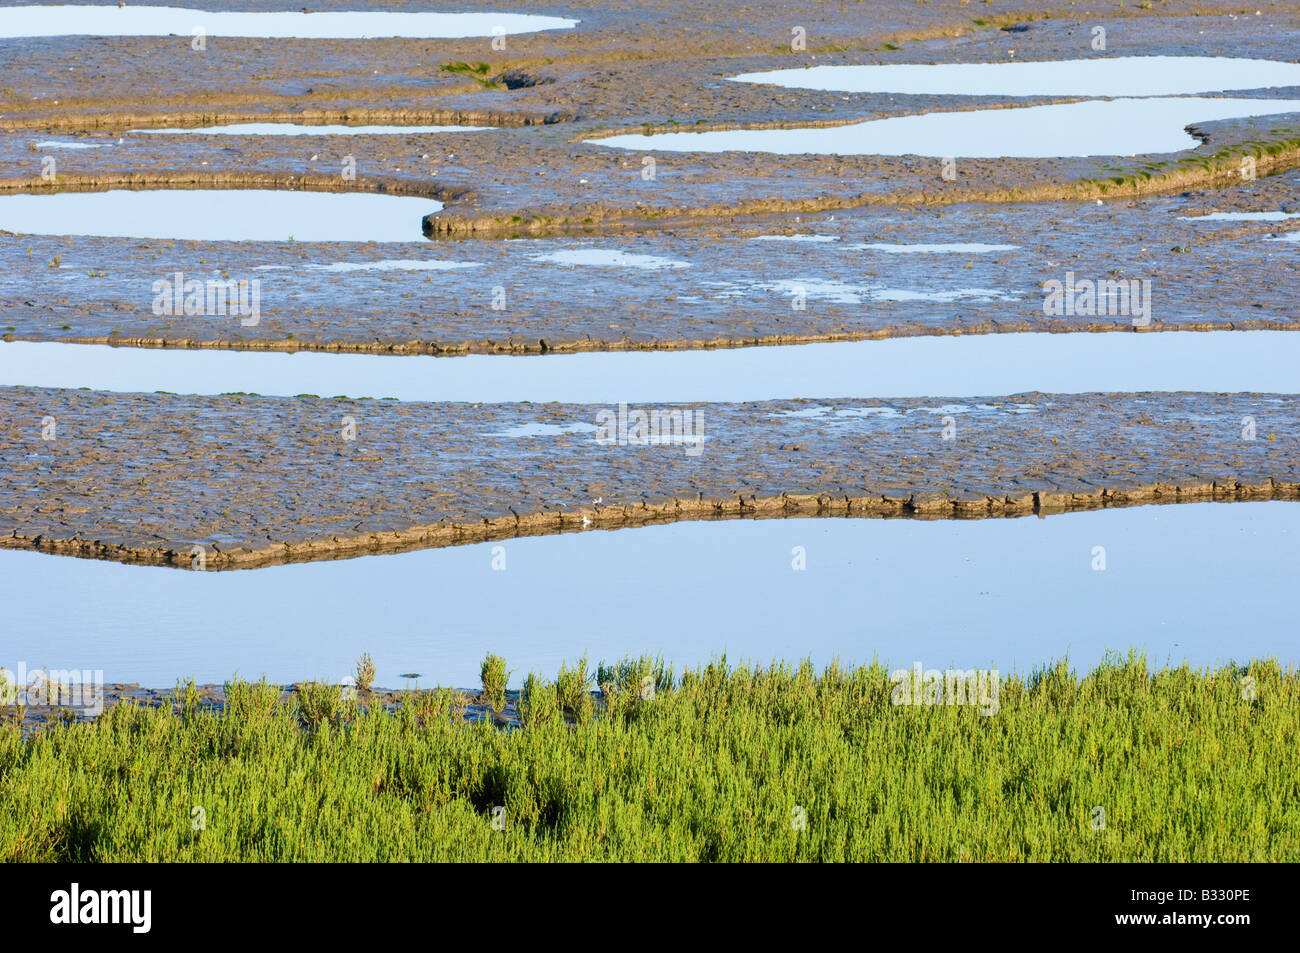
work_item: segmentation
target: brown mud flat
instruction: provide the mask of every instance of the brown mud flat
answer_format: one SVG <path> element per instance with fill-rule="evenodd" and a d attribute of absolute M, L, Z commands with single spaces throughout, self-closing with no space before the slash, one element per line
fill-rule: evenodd
<path fill-rule="evenodd" d="M 192 567 L 197 546 L 207 570 L 240 569 L 596 528 L 609 529 L 680 520 L 806 516 L 988 518 L 1150 503 L 1214 500 L 1300 499 L 1300 397 L 1256 394 L 1029 395 L 974 399 L 955 409 L 932 400 L 846 401 L 799 400 L 675 406 L 703 417 L 704 445 L 601 446 L 591 430 L 600 406 L 561 404 L 434 404 L 338 399 L 133 395 L 4 387 L 0 392 L 0 546 L 132 563 Z M 510 436 L 510 429 L 538 424 L 588 430 L 541 436 Z M 57 420 L 56 440 L 42 441 L 42 420 Z M 1242 439 L 1244 417 L 1256 419 L 1257 440 Z M 344 416 L 356 423 L 356 440 L 343 439 Z M 956 428 L 954 440 L 942 439 L 947 417 Z"/>
<path fill-rule="evenodd" d="M 212 53 L 194 53 L 183 40 L 16 40 L 18 67 L 0 90 L 0 190 L 48 190 L 33 134 L 80 133 L 100 150 L 55 151 L 60 189 L 101 189 L 117 184 L 236 186 L 333 182 L 336 187 L 455 197 L 428 225 L 434 238 L 708 225 L 722 219 L 821 213 L 883 204 L 914 208 L 970 202 L 1067 201 L 1146 196 L 1235 183 L 1243 156 L 1256 158 L 1259 176 L 1288 171 L 1300 164 L 1300 135 L 1287 117 L 1205 124 L 1202 147 L 1180 154 L 1117 160 L 1112 158 L 960 160 L 954 181 L 943 180 L 940 160 L 917 157 L 656 153 L 657 177 L 644 181 L 640 155 L 582 141 L 621 132 L 842 124 L 894 115 L 1043 103 L 1043 98 L 847 94 L 726 82 L 736 73 L 836 63 L 1018 62 L 1091 56 L 1091 26 L 1107 24 L 1113 40 L 1104 55 L 1213 55 L 1292 59 L 1300 34 L 1300 12 L 1287 3 L 1260 3 L 1261 17 L 1244 16 L 1230 3 L 1161 3 L 1158 10 L 1054 10 L 1000 0 L 995 11 L 884 0 L 863 16 L 860 6 L 746 5 L 732 2 L 679 5 L 650 0 L 616 12 L 578 2 L 570 11 L 584 20 L 579 29 L 509 38 L 507 53 L 492 51 L 487 41 L 213 41 Z M 415 122 L 434 115 L 477 117 L 501 128 L 490 134 L 331 139 L 263 138 L 122 136 L 128 127 L 273 119 Z M 514 89 L 490 88 L 440 67 L 457 62 L 487 62 L 490 76 L 519 69 L 537 84 Z M 339 171 L 343 155 L 355 155 L 358 179 L 344 182 Z M 808 31 L 808 50 L 788 49 L 794 24 Z M 104 88 L 131 89 L 131 100 L 102 99 Z"/>
<path fill-rule="evenodd" d="M 633 229 L 699 227 L 722 221 L 745 223 L 779 215 L 805 215 L 875 207 L 932 208 L 966 203 L 1069 202 L 1145 197 L 1240 184 L 1242 161 L 1251 159 L 1260 178 L 1300 168 L 1300 128 L 1292 115 L 1226 120 L 1195 127 L 1202 144 L 1185 152 L 1128 158 L 959 159 L 953 181 L 944 180 L 942 159 L 914 156 L 643 152 L 596 146 L 590 125 L 506 123 L 504 116 L 492 114 L 493 132 L 342 136 L 251 136 L 103 135 L 104 148 L 73 151 L 36 149 L 32 132 L 0 134 L 0 160 L 11 173 L 0 178 L 0 192 L 43 193 L 131 188 L 267 188 L 378 192 L 434 198 L 447 203 L 446 209 L 424 219 L 423 234 L 432 239 L 619 233 Z M 866 111 L 831 124 L 952 109 L 941 97 L 909 97 L 931 101 L 906 110 Z M 779 123 L 745 123 L 744 128 L 803 127 L 807 119 Z M 43 159 L 56 159 L 57 178 L 45 181 Z M 644 156 L 656 161 L 654 178 L 642 178 Z M 345 179 L 342 169 L 349 158 L 357 164 Z M 696 129 L 737 128 L 736 124 L 713 124 Z M 354 114 L 349 121 L 370 123 L 369 117 Z M 1078 100 L 1032 100 L 1024 105 Z M 965 109 L 992 108 L 983 102 Z"/>
<path fill-rule="evenodd" d="M 921 335 L 1135 330 L 1130 315 L 1045 316 L 1043 283 L 1073 274 L 1085 280 L 1149 280 L 1151 312 L 1147 330 L 1294 330 L 1300 326 L 1300 288 L 1293 280 L 1296 244 L 1265 240 L 1297 232 L 1300 222 L 1203 222 L 1183 220 L 1213 211 L 1300 211 L 1300 171 L 1234 187 L 1161 198 L 1093 204 L 968 205 L 915 212 L 884 208 L 678 230 L 643 230 L 614 237 L 361 244 L 188 241 L 9 235 L 0 240 L 0 268 L 12 276 L 0 289 L 0 337 L 9 340 L 158 347 L 449 355 L 708 348 L 880 339 Z M 189 278 L 258 279 L 261 318 L 248 328 L 234 314 L 155 314 L 153 284 L 180 273 Z M 581 249 L 616 250 L 669 263 L 654 269 L 560 264 L 545 256 Z M 955 242 L 1018 246 L 986 253 L 896 254 L 869 246 Z M 999 297 L 930 301 L 878 300 L 874 289 L 929 293 L 965 289 L 993 290 Z M 377 270 L 385 261 L 415 267 L 432 260 L 466 265 L 452 270 Z M 803 310 L 793 309 L 789 287 L 803 284 L 810 288 Z M 816 242 L 760 240 L 800 235 L 831 240 Z M 495 309 L 497 288 L 506 306 Z"/>
<path fill-rule="evenodd" d="M 505 50 L 493 48 L 490 37 L 458 39 L 273 40 L 210 37 L 207 51 L 193 51 L 190 36 L 159 38 L 40 38 L 0 41 L 14 52 L 0 92 L 0 115 L 14 123 L 35 120 L 67 128 L 85 112 L 112 116 L 133 109 L 159 115 L 189 108 L 213 116 L 234 103 L 265 109 L 357 108 L 378 110 L 476 99 L 507 110 L 568 105 L 575 100 L 571 78 L 585 79 L 590 87 L 578 103 L 589 115 L 623 116 L 631 103 L 646 120 L 674 118 L 698 98 L 686 84 L 618 82 L 642 65 L 676 64 L 678 72 L 701 60 L 738 61 L 771 56 L 785 66 L 832 62 L 837 55 L 871 56 L 898 62 L 925 62 L 928 55 L 994 49 L 1000 58 L 1014 52 L 1023 59 L 1037 45 L 1053 55 L 1091 54 L 1091 25 L 1102 22 L 1113 35 L 1110 56 L 1144 43 L 1214 50 L 1245 42 L 1286 50 L 1286 32 L 1297 20 L 1290 0 L 1258 0 L 1247 10 L 1232 0 L 1162 0 L 1158 5 L 1079 10 L 1034 0 L 999 0 L 993 4 L 921 3 L 910 0 L 848 0 L 810 5 L 800 0 L 631 0 L 614 7 L 599 0 L 539 4 L 530 0 L 465 0 L 454 9 L 558 15 L 580 19 L 577 28 L 508 36 Z M 539 85 L 510 89 L 485 85 L 439 68 L 445 63 L 489 61 L 489 77 L 513 68 L 538 73 Z M 294 4 L 269 0 L 223 0 L 224 11 L 298 10 Z M 397 11 L 428 8 L 405 0 L 351 0 L 348 10 Z M 806 33 L 805 50 L 791 49 L 795 26 Z"/>
<path fill-rule="evenodd" d="M 317 272 L 341 247 L 300 243 L 211 243 L 0 235 L 0 268 L 15 278 L 0 286 L 0 338 L 15 340 L 188 348 L 456 355 L 713 348 L 977 333 L 1130 330 L 1128 315 L 1050 318 L 1042 310 L 1042 282 L 1065 277 L 1151 279 L 1155 305 L 1149 330 L 1295 330 L 1300 309 L 1288 247 L 1258 241 L 1300 227 L 1300 222 L 1203 225 L 1175 220 L 1194 211 L 1296 209 L 1300 125 L 1284 116 L 1206 124 L 1201 148 L 1170 156 L 1052 160 L 960 160 L 955 183 L 941 179 L 938 159 L 874 157 L 656 154 L 658 177 L 644 181 L 639 155 L 582 143 L 584 139 L 626 131 L 840 124 L 888 115 L 1033 104 L 1044 98 L 852 95 L 725 82 L 738 72 L 840 63 L 1010 62 L 1091 56 L 1091 27 L 1100 21 L 1111 33 L 1109 56 L 1196 54 L 1294 59 L 1300 12 L 1287 3 L 1261 3 L 1259 18 L 1224 3 L 1160 3 L 1159 9 L 1055 10 L 1000 0 L 995 10 L 883 0 L 870 6 L 832 5 L 642 2 L 616 11 L 582 0 L 567 10 L 584 21 L 577 30 L 509 37 L 508 52 L 491 51 L 486 40 L 213 41 L 208 53 L 195 53 L 182 38 L 0 40 L 21 54 L 0 96 L 0 191 L 240 187 L 372 192 L 433 198 L 447 207 L 426 220 L 432 242 L 349 246 L 347 262 L 450 256 L 479 267 L 447 273 Z M 484 133 L 311 138 L 128 135 L 129 127 L 255 121 L 497 125 Z M 156 315 L 150 311 L 152 282 L 176 273 L 260 278 L 264 313 L 255 328 L 224 315 Z M 797 312 L 776 288 L 802 278 L 926 291 L 957 286 L 1000 290 L 1006 300 L 849 303 L 815 295 Z M 576 242 L 689 261 L 691 268 L 652 272 L 536 264 L 530 258 Z M 1016 253 L 857 259 L 843 250 L 851 241 L 946 241 L 1014 242 Z M 492 89 L 440 66 L 461 61 L 523 71 L 538 85 Z M 758 246 L 747 238 L 814 230 L 839 238 L 839 247 Z M 37 150 L 38 140 L 70 133 L 96 150 Z M 808 50 L 789 51 L 791 23 L 808 30 Z M 1240 159 L 1255 158 L 1258 180 L 1241 181 Z M 357 158 L 357 180 L 342 181 L 340 159 Z M 564 13 L 509 1 L 492 9 Z M 57 182 L 40 179 L 47 156 L 57 159 Z M 357 5 L 357 9 L 404 9 L 400 2 Z M 508 307 L 495 311 L 495 288 L 508 293 Z M 129 90 L 128 99 L 104 99 L 107 88 Z"/>

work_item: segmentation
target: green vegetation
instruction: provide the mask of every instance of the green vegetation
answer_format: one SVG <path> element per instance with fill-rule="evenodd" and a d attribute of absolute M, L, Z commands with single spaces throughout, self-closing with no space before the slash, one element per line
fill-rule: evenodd
<path fill-rule="evenodd" d="M 288 695 L 264 683 L 231 682 L 221 712 L 204 703 L 192 684 L 179 687 L 169 709 L 116 705 L 91 724 L 54 723 L 23 737 L 15 725 L 0 728 L 0 859 L 11 861 L 549 859 L 780 860 L 968 860 L 1181 861 L 1300 860 L 1300 674 L 1269 662 L 1200 672 L 1183 667 L 1151 672 L 1142 658 L 1112 659 L 1082 678 L 1062 663 L 1026 677 L 1004 677 L 995 715 L 964 706 L 894 706 L 885 668 L 729 667 L 725 659 L 675 677 L 654 659 L 630 660 L 596 669 L 600 698 L 591 693 L 585 660 L 552 682 L 530 675 L 517 704 L 523 727 L 466 719 L 466 698 L 448 689 L 405 694 L 396 705 L 366 705 L 333 686 L 311 683 Z M 505 661 L 492 656 L 484 665 L 484 689 L 495 694 L 504 679 Z"/>
<path fill-rule="evenodd" d="M 468 63 L 464 62 L 450 62 L 439 65 L 440 70 L 467 77 L 476 81 L 485 89 L 498 89 L 503 87 L 490 78 L 491 66 L 485 62 Z"/>
<path fill-rule="evenodd" d="M 492 654 L 488 654 L 482 663 L 480 673 L 484 699 L 493 711 L 500 712 L 506 708 L 506 688 L 509 674 L 506 668 L 506 662 L 503 657 Z"/>
<path fill-rule="evenodd" d="M 368 693 L 373 689 L 376 671 L 372 658 L 369 653 L 363 653 L 356 665 L 355 674 L 355 685 L 357 690 L 362 693 Z"/>
<path fill-rule="evenodd" d="M 591 678 L 587 672 L 587 660 L 585 656 L 575 667 L 571 668 L 562 663 L 554 688 L 556 700 L 556 713 L 579 724 L 585 723 L 590 720 L 594 713 L 594 706 L 591 691 Z M 537 711 L 541 711 L 541 706 L 535 706 Z"/>
<path fill-rule="evenodd" d="M 1300 148 L 1300 137 L 1293 128 L 1272 129 L 1267 139 L 1236 142 L 1212 154 L 1193 154 L 1174 159 L 1135 162 L 1132 166 L 1104 166 L 1103 170 L 1113 174 L 1103 178 L 1081 179 L 1079 186 L 1085 193 L 1091 190 L 1105 195 L 1113 187 L 1138 192 L 1175 187 L 1185 181 L 1179 177 L 1195 169 L 1208 174 L 1214 178 L 1241 178 L 1243 174 L 1243 160 L 1250 158 L 1260 161 L 1295 154 Z"/>

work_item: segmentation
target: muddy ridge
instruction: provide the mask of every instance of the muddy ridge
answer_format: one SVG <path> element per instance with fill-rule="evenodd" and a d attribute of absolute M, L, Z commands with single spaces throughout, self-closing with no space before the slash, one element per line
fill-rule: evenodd
<path fill-rule="evenodd" d="M 49 236 L 0 236 L 0 265 L 12 278 L 0 288 L 0 339 L 153 347 L 451 355 L 690 349 L 882 339 L 903 336 L 1063 331 L 1290 330 L 1299 327 L 1300 289 L 1293 279 L 1296 244 L 1275 240 L 1300 233 L 1300 218 L 1280 221 L 1196 221 L 1210 211 L 1300 211 L 1300 173 L 1294 172 L 1227 188 L 1131 202 L 957 206 L 926 211 L 881 208 L 821 215 L 550 239 L 354 244 L 295 242 L 204 242 Z M 228 314 L 155 313 L 153 284 L 179 272 L 188 278 L 257 279 L 261 312 L 254 327 Z M 1079 278 L 1150 281 L 1150 324 L 1137 328 L 1125 313 L 1048 315 L 1043 286 L 1072 272 Z M 600 250 L 640 257 L 646 267 L 567 264 L 549 258 L 576 250 Z M 907 254 L 888 249 L 945 242 L 983 242 L 990 251 Z M 792 296 L 797 286 L 808 292 L 797 310 Z"/>
<path fill-rule="evenodd" d="M 703 427 L 703 443 L 600 444 L 593 433 L 601 406 L 562 404 L 430 404 L 324 398 L 190 397 L 0 387 L 0 546 L 150 565 L 236 569 L 596 528 L 610 529 L 676 520 L 803 515 L 944 518 L 1016 516 L 1125 505 L 1202 500 L 1300 499 L 1300 397 L 1256 394 L 1028 394 L 941 404 L 936 400 L 842 401 L 801 400 L 672 406 Z"/>
<path fill-rule="evenodd" d="M 889 116 L 1064 102 L 1072 98 L 851 94 L 727 82 L 734 74 L 814 65 L 1040 61 L 1102 56 L 1213 55 L 1292 60 L 1300 37 L 1300 13 L 1293 4 L 1260 2 L 1258 18 L 1227 3 L 1162 3 L 1152 9 L 1050 10 L 1033 3 L 999 0 L 998 10 L 880 0 L 865 18 L 859 5 L 747 4 L 642 0 L 618 11 L 585 2 L 570 4 L 578 29 L 510 37 L 505 51 L 485 40 L 213 41 L 211 50 L 196 54 L 182 38 L 0 40 L 0 49 L 13 49 L 15 68 L 0 91 L 0 191 L 46 188 L 33 134 L 73 134 L 99 149 L 54 150 L 61 189 L 105 188 L 138 175 L 148 187 L 297 182 L 318 174 L 311 155 L 336 168 L 340 154 L 357 153 L 359 187 L 452 197 L 448 209 L 428 222 L 431 237 L 446 238 L 694 226 L 757 216 L 812 214 L 876 206 L 927 207 L 974 202 L 1081 202 L 1234 185 L 1242 157 L 1253 156 L 1261 176 L 1294 170 L 1300 162 L 1300 134 L 1288 116 L 1197 125 L 1202 146 L 1179 155 L 1114 158 L 961 160 L 952 181 L 943 179 L 940 160 L 909 157 L 659 153 L 656 180 L 641 180 L 640 154 L 585 142 L 624 132 L 838 125 Z M 431 117 L 498 126 L 493 137 L 331 137 L 325 145 L 263 138 L 122 136 L 124 126 L 260 120 L 409 122 Z M 1100 54 L 1091 48 L 1091 28 L 1099 23 L 1110 29 L 1111 44 Z M 458 65 L 486 65 L 482 82 L 457 71 Z M 804 49 L 791 49 L 795 26 L 807 33 Z M 109 88 L 131 91 L 123 98 L 103 98 Z M 1286 97 L 1278 87 L 1255 95 Z"/>

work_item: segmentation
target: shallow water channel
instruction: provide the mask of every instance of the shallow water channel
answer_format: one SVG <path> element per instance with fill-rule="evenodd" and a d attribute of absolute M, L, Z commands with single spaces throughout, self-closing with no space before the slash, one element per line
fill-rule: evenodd
<path fill-rule="evenodd" d="M 139 348 L 32 342 L 0 343 L 0 381 L 10 385 L 189 394 L 254 393 L 266 396 L 337 395 L 423 401 L 606 403 L 616 401 L 744 401 L 803 398 L 963 397 L 1031 392 L 1062 393 L 1174 391 L 1300 393 L 1300 334 L 1283 330 L 1137 333 L 1026 333 L 923 337 L 794 346 L 659 352 L 594 352 L 532 356 L 483 356 L 448 357 Z"/>
<path fill-rule="evenodd" d="M 984 96 L 1064 96 L 1113 97 L 1157 96 L 1300 86 L 1300 64 L 1260 59 L 1205 56 L 1147 56 L 1143 57 L 1105 57 L 1061 61 L 929 64 L 827 65 L 742 74 L 731 78 L 735 82 L 777 86 L 787 88 L 859 93 Z"/>
<path fill-rule="evenodd" d="M 267 38 L 338 39 L 381 37 L 434 38 L 466 38 L 573 28 L 580 21 L 560 17 L 494 12 L 462 13 L 365 11 L 238 12 L 218 12 L 188 8 L 107 4 L 103 5 L 0 6 L 0 38 L 74 36 L 124 37 L 128 36 L 189 37 L 199 30 L 205 36 Z"/>
<path fill-rule="evenodd" d="M 1054 158 L 1172 153 L 1194 148 L 1201 142 L 1185 129 L 1191 123 L 1300 112 L 1300 100 L 1187 97 L 1099 100 L 1073 103 L 904 115 L 833 126 L 619 135 L 585 140 L 590 145 L 631 150 L 712 153 L 743 151 L 790 155 L 862 155 L 976 158 Z"/>
<path fill-rule="evenodd" d="M 1146 651 L 1152 664 L 1187 661 L 1194 665 L 1271 656 L 1294 662 L 1300 655 L 1294 633 L 1294 568 L 1300 555 L 1300 504 L 1278 502 L 1152 506 L 1005 520 L 951 521 L 840 519 L 733 520 L 564 535 L 228 573 L 190 572 L 0 550 L 0 594 L 9 615 L 2 664 L 103 670 L 106 681 L 169 687 L 179 675 L 216 683 L 235 674 L 284 682 L 307 678 L 343 679 L 363 650 L 374 655 L 381 687 L 401 687 L 405 673 L 420 673 L 419 685 L 476 686 L 479 662 L 488 650 L 506 656 L 516 686 L 530 670 L 553 677 L 561 661 L 615 659 L 627 653 L 659 653 L 680 667 L 726 653 L 729 660 L 885 661 L 897 667 L 992 667 L 1023 672 L 1066 655 L 1081 669 L 1093 667 L 1108 649 Z"/>
<path fill-rule="evenodd" d="M 133 190 L 117 189 L 99 192 L 70 192 L 51 194 L 19 194 L 0 196 L 0 229 L 23 234 L 215 241 L 381 242 L 423 242 L 422 217 L 441 210 L 444 204 L 432 199 L 381 194 L 249 189 L 173 189 Z"/>

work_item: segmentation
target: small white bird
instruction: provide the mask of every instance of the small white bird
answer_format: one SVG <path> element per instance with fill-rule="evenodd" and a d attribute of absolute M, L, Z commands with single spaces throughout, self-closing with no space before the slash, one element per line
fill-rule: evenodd
<path fill-rule="evenodd" d="M 600 505 L 603 501 L 603 496 L 601 497 L 596 499 L 591 502 L 595 505 Z"/>

